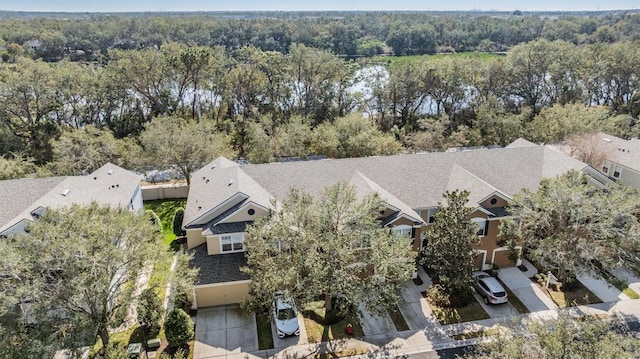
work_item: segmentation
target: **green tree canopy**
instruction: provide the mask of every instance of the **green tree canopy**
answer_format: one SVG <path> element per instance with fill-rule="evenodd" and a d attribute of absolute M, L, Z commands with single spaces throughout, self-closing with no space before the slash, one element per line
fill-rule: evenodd
<path fill-rule="evenodd" d="M 530 322 L 517 330 L 499 326 L 491 339 L 476 347 L 473 353 L 466 355 L 466 359 L 493 359 L 497 358 L 512 359 L 547 358 L 613 359 L 636 358 L 640 355 L 640 339 L 636 338 L 623 324 L 616 326 L 607 321 L 591 317 L 578 318 L 572 317 L 567 313 L 561 313 L 557 319 Z M 523 331 L 528 334 L 523 335 Z"/>
<path fill-rule="evenodd" d="M 478 233 L 478 226 L 468 218 L 474 209 L 467 206 L 469 191 L 457 191 L 451 192 L 447 191 L 443 195 L 444 201 L 439 203 L 437 211 L 434 216 L 435 222 L 425 233 L 425 240 L 426 244 L 423 249 L 421 262 L 429 267 L 433 272 L 432 278 L 435 285 L 441 289 L 441 294 L 447 297 L 452 306 L 463 306 L 474 300 L 472 296 L 472 274 L 475 256 L 471 246 L 479 241 Z"/>
<path fill-rule="evenodd" d="M 536 191 L 526 189 L 516 195 L 510 204 L 509 209 L 513 216 L 502 221 L 501 226 L 501 236 L 507 239 L 524 241 L 530 256 L 546 268 L 553 269 L 557 277 L 562 281 L 567 275 L 588 272 L 596 267 L 598 262 L 606 268 L 614 268 L 625 265 L 639 271 L 638 255 L 640 250 L 640 198 L 634 189 L 615 183 L 602 188 L 592 184 L 586 175 L 574 170 L 553 179 L 543 179 Z"/>
<path fill-rule="evenodd" d="M 326 311 L 332 311 L 331 298 L 339 296 L 349 304 L 363 303 L 368 308 L 375 311 L 382 307 L 391 307 L 399 301 L 401 288 L 410 277 L 415 265 L 415 255 L 408 240 L 392 233 L 390 229 L 383 227 L 377 218 L 383 205 L 379 197 L 373 195 L 358 199 L 354 188 L 343 181 L 325 189 L 321 196 L 315 199 L 308 193 L 294 188 L 271 215 L 255 222 L 248 230 L 248 236 L 245 241 L 248 266 L 243 269 L 251 278 L 252 305 L 256 308 L 266 308 L 272 303 L 275 290 L 286 291 L 302 305 L 316 300 L 320 296 L 324 296 Z"/>
<path fill-rule="evenodd" d="M 82 129 L 66 131 L 56 140 L 52 140 L 53 159 L 48 166 L 55 175 L 79 175 L 85 172 L 92 172 L 109 162 L 125 168 L 132 169 L 140 166 L 141 149 L 134 139 L 129 138 L 119 139 L 114 138 L 113 133 L 108 129 L 99 129 L 91 125 Z"/>
<path fill-rule="evenodd" d="M 166 338 L 170 346 L 176 348 L 181 347 L 185 345 L 194 338 L 194 326 L 188 314 L 181 309 L 172 309 L 167 315 L 164 325 Z"/>
<path fill-rule="evenodd" d="M 0 272 L 3 278 L 0 282 L 0 331 L 5 330 L 5 335 L 0 335 L 0 355 L 7 357 L 34 357 L 51 356 L 52 351 L 63 348 L 74 348 L 92 343 L 98 334 L 106 348 L 109 341 L 108 329 L 112 322 L 115 311 L 130 302 L 119 300 L 122 287 L 129 281 L 135 281 L 139 270 L 147 263 L 152 263 L 157 258 L 161 243 L 152 225 L 145 218 L 127 210 L 102 207 L 94 203 L 86 207 L 74 206 L 59 211 L 51 209 L 29 226 L 26 233 L 17 234 L 0 241 Z"/>
<path fill-rule="evenodd" d="M 213 125 L 207 121 L 198 122 L 174 117 L 162 117 L 155 119 L 146 126 L 141 136 L 141 141 L 147 157 L 147 163 L 158 169 L 167 169 L 174 168 L 190 183 L 191 173 L 219 156 L 231 158 L 236 157 L 230 147 L 228 138 L 214 129 Z"/>

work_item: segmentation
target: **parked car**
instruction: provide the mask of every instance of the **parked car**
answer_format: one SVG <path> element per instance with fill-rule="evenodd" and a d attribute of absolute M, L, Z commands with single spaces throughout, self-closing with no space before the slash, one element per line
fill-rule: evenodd
<path fill-rule="evenodd" d="M 275 294 L 275 299 L 273 305 L 273 317 L 274 319 L 278 337 L 281 338 L 292 335 L 299 336 L 300 331 L 298 318 L 297 316 L 297 312 L 293 298 L 285 296 L 282 292 L 278 291 Z"/>
<path fill-rule="evenodd" d="M 492 277 L 485 272 L 480 271 L 473 273 L 474 282 L 474 286 L 478 294 L 482 296 L 486 304 L 500 304 L 508 302 L 508 296 L 506 291 L 496 278 Z"/>

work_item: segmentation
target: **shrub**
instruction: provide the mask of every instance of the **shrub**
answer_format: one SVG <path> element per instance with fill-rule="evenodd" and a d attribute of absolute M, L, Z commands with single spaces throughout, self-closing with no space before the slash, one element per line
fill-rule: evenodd
<path fill-rule="evenodd" d="M 158 233 L 162 232 L 162 223 L 159 217 L 153 210 L 149 209 L 147 209 L 146 211 L 145 209 L 145 214 L 149 220 L 151 224 L 155 227 L 158 232 Z"/>
<path fill-rule="evenodd" d="M 150 332 L 154 332 L 158 330 L 161 317 L 161 310 L 162 304 L 159 297 L 156 292 L 155 288 L 147 288 L 142 292 L 140 297 L 139 297 L 137 306 L 138 322 L 147 327 Z"/>
<path fill-rule="evenodd" d="M 182 225 L 185 209 L 183 208 L 177 208 L 174 215 L 173 222 L 173 230 L 174 234 L 178 237 L 184 236 L 185 234 L 181 227 Z"/>
<path fill-rule="evenodd" d="M 444 289 L 444 287 L 438 284 L 435 284 L 430 286 L 427 290 L 427 296 L 434 305 L 441 307 L 448 307 L 451 303 L 450 298 L 448 294 Z"/>
<path fill-rule="evenodd" d="M 173 309 L 168 313 L 164 323 L 165 331 L 165 336 L 170 347 L 182 347 L 189 343 L 194 337 L 194 326 L 188 314 L 181 309 Z"/>

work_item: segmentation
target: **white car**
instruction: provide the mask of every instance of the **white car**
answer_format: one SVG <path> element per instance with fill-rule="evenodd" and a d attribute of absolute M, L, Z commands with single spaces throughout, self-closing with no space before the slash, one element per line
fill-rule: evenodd
<path fill-rule="evenodd" d="M 292 298 L 284 296 L 282 292 L 279 291 L 275 293 L 275 299 L 273 305 L 273 317 L 274 319 L 278 337 L 281 338 L 292 335 L 299 336 L 300 331 L 296 308 L 295 309 L 295 304 Z"/>
<path fill-rule="evenodd" d="M 473 273 L 474 282 L 474 286 L 478 294 L 479 294 L 483 297 L 486 304 L 500 304 L 508 302 L 508 296 L 506 290 L 502 286 L 496 279 L 485 272 L 480 271 Z"/>

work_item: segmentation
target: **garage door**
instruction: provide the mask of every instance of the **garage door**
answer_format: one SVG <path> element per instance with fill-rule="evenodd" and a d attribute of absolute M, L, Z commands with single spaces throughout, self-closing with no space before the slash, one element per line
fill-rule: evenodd
<path fill-rule="evenodd" d="M 509 250 L 495 250 L 494 253 L 494 264 L 498 266 L 499 267 L 508 267 L 515 266 L 515 262 L 510 259 L 509 258 L 509 254 L 512 252 Z"/>
<path fill-rule="evenodd" d="M 480 253 L 476 255 L 474 262 L 474 269 L 477 270 L 482 270 L 484 259 L 484 253 Z"/>
<path fill-rule="evenodd" d="M 240 281 L 204 286 L 196 286 L 195 291 L 197 307 L 199 308 L 240 303 L 249 296 L 249 285 L 250 281 Z"/>

